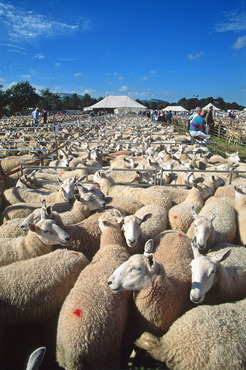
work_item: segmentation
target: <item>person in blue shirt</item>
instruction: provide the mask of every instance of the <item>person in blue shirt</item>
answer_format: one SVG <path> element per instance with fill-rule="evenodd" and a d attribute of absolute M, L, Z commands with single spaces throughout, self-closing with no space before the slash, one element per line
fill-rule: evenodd
<path fill-rule="evenodd" d="M 210 135 L 209 135 L 204 132 L 205 128 L 205 124 L 203 116 L 205 116 L 207 112 L 207 111 L 204 110 L 191 119 L 189 132 L 190 132 L 191 137 L 193 137 L 203 139 L 202 143 L 205 144 L 206 144 L 208 139 L 210 139 Z"/>
<path fill-rule="evenodd" d="M 189 116 L 188 121 L 187 129 L 188 131 L 190 127 L 190 123 L 193 118 L 198 114 L 201 113 L 202 109 L 200 107 L 196 107 L 193 113 Z"/>

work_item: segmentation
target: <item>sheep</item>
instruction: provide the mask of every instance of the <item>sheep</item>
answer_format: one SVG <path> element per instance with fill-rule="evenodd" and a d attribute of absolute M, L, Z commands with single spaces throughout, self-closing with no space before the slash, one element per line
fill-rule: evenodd
<path fill-rule="evenodd" d="M 195 235 L 201 234 L 198 238 L 198 245 L 201 253 L 205 253 L 215 245 L 224 242 L 233 243 L 236 236 L 237 225 L 236 224 L 236 216 L 234 207 L 229 204 L 225 199 L 221 198 L 217 198 L 213 197 L 208 200 L 198 214 L 198 216 L 194 208 L 192 211 L 192 215 L 195 220 L 190 226 L 187 232 L 187 234 L 192 240 Z M 198 231 L 195 231 L 195 223 L 198 228 Z M 208 222 L 208 228 L 203 226 Z M 216 218 L 215 215 L 215 208 L 216 210 Z M 197 226 L 200 222 L 200 227 Z"/>
<path fill-rule="evenodd" d="M 170 231 L 166 231 L 158 235 L 154 240 L 156 250 L 154 254 L 150 253 L 153 248 L 153 241 L 151 238 L 145 245 L 145 254 L 134 254 L 125 262 L 117 268 L 109 278 L 108 283 L 110 289 L 115 293 L 121 292 L 122 290 L 133 291 L 134 304 L 132 328 L 137 338 L 143 331 L 149 331 L 154 334 L 159 335 L 167 331 L 171 324 L 176 319 L 190 307 L 189 295 L 191 280 L 189 265 L 192 259 L 192 254 L 190 246 L 190 239 L 184 234 L 180 232 Z"/>
<path fill-rule="evenodd" d="M 59 214 L 55 211 L 53 211 L 53 207 L 51 206 L 46 207 L 45 199 L 41 204 L 45 203 L 43 207 L 46 212 L 46 218 L 52 218 L 60 226 L 68 225 L 72 225 L 80 222 L 89 217 L 92 211 L 103 208 L 106 203 L 95 196 L 91 194 L 85 194 L 82 196 L 75 194 L 74 196 L 75 200 L 73 206 L 70 211 L 64 212 Z M 37 223 L 40 219 L 40 214 L 39 209 L 37 209 L 23 220 L 20 225 L 23 232 L 28 231 L 28 224 L 31 222 Z M 0 229 L 1 232 L 1 226 Z"/>
<path fill-rule="evenodd" d="M 4 192 L 4 199 L 7 204 L 13 204 L 21 202 L 31 203 L 36 204 L 41 202 L 44 197 L 47 203 L 63 202 L 66 200 L 71 200 L 73 199 L 75 183 L 77 178 L 73 177 L 66 180 L 62 181 L 58 179 L 59 184 L 61 189 L 57 192 L 48 192 L 33 190 L 27 189 L 29 190 L 17 188 L 7 189 Z"/>
<path fill-rule="evenodd" d="M 120 208 L 120 209 L 125 211 L 128 214 L 133 214 L 138 210 L 144 206 L 141 202 L 137 201 L 134 199 L 127 197 L 122 197 L 119 195 L 120 196 L 106 197 L 104 198 L 107 207 Z"/>
<path fill-rule="evenodd" d="M 114 195 L 119 196 L 119 195 L 126 196 L 132 198 L 141 202 L 145 205 L 150 204 L 156 204 L 162 206 L 168 210 L 171 208 L 172 204 L 171 198 L 167 196 L 164 196 L 158 192 L 154 190 L 145 189 L 126 186 L 116 185 L 113 179 L 109 176 L 110 171 L 105 171 L 99 170 L 94 174 L 93 181 L 99 184 L 102 191 L 105 195 L 114 196 Z"/>
<path fill-rule="evenodd" d="M 17 237 L 28 231 L 28 225 L 29 223 L 33 223 L 37 224 L 41 219 L 41 215 L 40 208 L 36 208 L 26 219 L 24 218 L 15 218 L 5 222 L 4 224 L 0 226 L 0 238 L 10 238 Z M 52 216 L 51 207 L 47 207 L 44 199 L 42 202 L 42 209 L 44 210 L 45 214 L 45 218 L 50 219 L 48 218 L 52 218 Z"/>
<path fill-rule="evenodd" d="M 39 208 L 38 204 L 32 203 L 17 203 L 10 206 L 6 207 L 2 213 L 0 218 L 0 222 L 1 224 L 5 223 L 10 220 L 18 218 L 25 218 L 37 209 Z M 73 201 L 65 201 L 67 202 L 62 201 L 64 202 L 53 203 L 46 205 L 48 206 L 52 206 L 52 210 L 61 213 L 66 212 L 72 209 L 73 205 Z"/>
<path fill-rule="evenodd" d="M 234 200 L 235 198 L 235 190 L 234 185 L 226 185 L 218 187 L 214 194 L 215 197 L 228 197 Z"/>
<path fill-rule="evenodd" d="M 143 217 L 147 214 L 153 215 L 149 218 L 143 223 L 141 223 L 141 232 L 142 244 L 144 245 L 147 241 L 148 239 L 152 239 L 156 237 L 161 232 L 166 230 L 168 226 L 168 214 L 167 210 L 163 207 L 155 205 L 146 205 L 141 208 L 135 212 L 134 216 L 141 219 Z"/>
<path fill-rule="evenodd" d="M 189 193 L 186 199 L 181 203 L 172 207 L 169 211 L 168 215 L 169 223 L 172 228 L 170 229 L 184 231 L 182 232 L 186 233 L 192 223 L 193 219 L 191 212 L 193 206 L 198 213 L 202 208 L 204 203 L 203 198 L 203 193 L 199 187 L 194 183 L 192 188 Z"/>
<path fill-rule="evenodd" d="M 48 253 L 52 250 L 52 246 L 58 244 L 67 245 L 70 239 L 69 235 L 62 229 L 52 220 L 45 218 L 45 213 L 41 208 L 40 212 L 42 213 L 41 219 L 36 225 L 32 223 L 28 223 L 29 231 L 26 236 L 20 236 L 16 238 L 0 238 L 0 247 L 1 251 L 0 256 L 0 266 L 7 265 L 17 261 L 28 259 L 42 255 Z"/>
<path fill-rule="evenodd" d="M 75 199 L 73 206 L 69 211 L 60 214 L 61 219 L 64 225 L 72 225 L 80 222 L 89 217 L 92 212 L 99 209 L 103 209 L 105 205 L 105 201 L 99 198 L 91 193 L 87 193 L 82 195 L 76 194 L 74 195 Z"/>
<path fill-rule="evenodd" d="M 180 204 L 182 202 L 186 199 L 189 193 L 189 189 L 180 188 L 176 188 L 164 186 L 155 185 L 157 186 L 150 187 L 150 189 L 158 190 L 160 192 L 166 194 L 171 197 L 172 203 L 172 205 Z"/>
<path fill-rule="evenodd" d="M 75 252 L 64 249 L 57 249 L 57 250 L 42 256 L 35 257 L 28 260 L 20 261 L 1 267 L 0 272 L 1 279 L 0 300 L 0 325 L 7 325 L 19 323 L 28 323 L 42 321 L 53 315 L 61 306 L 74 284 L 81 271 L 89 262 L 82 253 Z"/>
<path fill-rule="evenodd" d="M 71 370 L 88 369 L 120 368 L 122 352 L 124 348 L 123 337 L 127 322 L 131 295 L 130 292 L 124 292 L 118 295 L 114 295 L 107 287 L 107 280 L 109 276 L 115 268 L 129 257 L 125 242 L 120 229 L 121 216 L 115 217 L 106 215 L 98 220 L 102 231 L 99 251 L 95 255 L 92 261 L 81 273 L 65 301 L 60 312 L 57 330 L 57 360 L 60 366 Z"/>
<path fill-rule="evenodd" d="M 242 246 L 238 246 L 227 243 L 221 243 L 216 246 L 212 252 L 205 256 L 200 253 L 195 238 L 193 238 L 191 245 L 193 250 L 194 258 L 191 262 L 192 280 L 190 295 L 190 299 L 193 303 L 198 304 L 205 302 L 205 304 L 217 304 L 246 298 L 246 249 Z"/>
<path fill-rule="evenodd" d="M 141 348 L 146 350 L 154 359 L 165 363 L 168 368 L 180 370 L 202 369 L 206 370 L 229 369 L 240 370 L 245 368 L 246 364 L 246 317 L 245 313 L 246 307 L 246 299 L 240 301 L 213 306 L 205 305 L 191 309 L 173 323 L 168 332 L 159 338 L 149 333 L 145 333 L 136 341 L 136 345 Z"/>
<path fill-rule="evenodd" d="M 217 208 L 213 211 L 212 215 L 208 216 L 197 215 L 197 214 L 193 205 L 191 211 L 191 212 L 194 219 L 194 236 L 196 239 L 197 244 L 199 249 L 203 254 L 206 252 L 214 245 L 215 241 L 215 232 L 213 224 L 213 222 L 217 214 Z M 191 237 L 190 229 L 187 233 L 187 235 Z"/>
<path fill-rule="evenodd" d="M 69 167 L 69 164 L 70 160 L 68 156 L 63 149 L 60 149 L 58 155 L 59 159 L 52 161 L 49 164 L 49 166 L 53 167 Z"/>
<path fill-rule="evenodd" d="M 235 188 L 235 203 L 234 205 L 236 213 L 237 230 L 237 234 L 236 239 L 237 239 L 239 244 L 246 246 L 246 234 L 245 230 L 246 218 L 246 193 L 243 192 L 240 188 L 236 187 Z"/>
<path fill-rule="evenodd" d="M 125 239 L 126 243 L 129 248 L 129 251 L 131 255 L 137 253 L 142 253 L 143 249 L 141 226 L 145 222 L 152 217 L 152 213 L 148 213 L 144 211 L 141 217 L 134 215 L 125 216 L 125 217 L 122 216 L 123 221 L 122 225 L 122 229 Z M 164 208 L 165 212 L 168 212 L 165 210 Z"/>
<path fill-rule="evenodd" d="M 185 170 L 183 171 L 178 172 L 177 180 L 176 178 L 175 183 L 177 185 L 183 186 L 188 189 L 192 187 L 194 180 L 195 182 L 195 177 L 191 167 L 188 163 L 187 165 L 181 165 L 180 164 L 179 169 Z"/>

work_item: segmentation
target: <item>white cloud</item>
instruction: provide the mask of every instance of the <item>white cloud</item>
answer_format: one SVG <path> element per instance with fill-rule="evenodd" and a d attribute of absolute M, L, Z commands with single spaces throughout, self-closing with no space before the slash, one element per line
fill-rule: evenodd
<path fill-rule="evenodd" d="M 60 67 L 61 65 L 61 63 L 55 63 L 54 66 L 56 67 Z"/>
<path fill-rule="evenodd" d="M 39 59 L 43 59 L 46 57 L 44 55 L 39 53 L 40 54 L 36 54 L 34 57 L 34 58 Z"/>
<path fill-rule="evenodd" d="M 77 77 L 82 76 L 82 73 L 76 73 L 75 72 L 74 77 Z"/>
<path fill-rule="evenodd" d="M 119 78 L 120 81 L 124 80 L 124 78 L 125 77 L 121 76 Z"/>
<path fill-rule="evenodd" d="M 88 88 L 84 90 L 83 94 L 87 94 L 85 93 L 89 94 L 96 93 L 96 90 Z"/>
<path fill-rule="evenodd" d="M 147 76 L 146 76 L 144 76 L 140 79 L 144 81 L 149 79 L 148 78 Z"/>
<path fill-rule="evenodd" d="M 121 92 L 127 91 L 128 89 L 128 87 L 127 86 L 123 86 L 118 90 Z"/>
<path fill-rule="evenodd" d="M 234 49 L 240 49 L 246 46 L 246 35 L 241 37 L 240 38 L 239 36 L 237 40 L 232 47 Z"/>
<path fill-rule="evenodd" d="M 221 16 L 221 21 L 216 24 L 214 28 L 215 32 L 227 32 L 229 31 L 238 32 L 242 31 L 246 29 L 246 12 L 240 12 L 236 10 L 235 11 L 229 12 L 225 12 L 221 13 L 220 18 Z"/>
<path fill-rule="evenodd" d="M 197 59 L 206 54 L 202 51 L 201 52 L 194 55 L 192 54 L 187 55 L 187 58 L 191 60 Z"/>
<path fill-rule="evenodd" d="M 31 75 L 23 75 L 20 77 L 30 79 L 31 77 Z"/>
<path fill-rule="evenodd" d="M 152 70 L 148 72 L 151 74 L 154 74 L 158 71 L 156 70 Z"/>
<path fill-rule="evenodd" d="M 0 3 L 0 21 L 5 27 L 6 35 L 8 35 L 11 40 L 26 39 L 26 40 L 35 39 L 38 37 L 47 37 L 45 38 L 68 34 L 66 33 L 77 31 L 81 28 L 85 30 L 89 28 L 90 20 L 82 17 L 78 18 L 77 24 L 69 24 L 55 20 L 46 15 L 36 13 L 32 11 L 25 11 L 17 7 L 8 4 Z"/>

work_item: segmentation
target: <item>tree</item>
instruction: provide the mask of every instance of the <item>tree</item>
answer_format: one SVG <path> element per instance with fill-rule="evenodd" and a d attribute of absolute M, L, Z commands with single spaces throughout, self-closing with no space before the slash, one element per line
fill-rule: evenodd
<path fill-rule="evenodd" d="M 40 108 L 44 108 L 50 111 L 51 110 L 61 110 L 63 107 L 63 102 L 59 94 L 57 93 L 52 93 L 48 88 L 46 89 L 41 90 L 40 103 Z"/>
<path fill-rule="evenodd" d="M 0 85 L 0 118 L 3 115 L 8 113 L 7 105 L 8 101 L 6 92 L 4 91 L 3 90 L 3 85 Z"/>
<path fill-rule="evenodd" d="M 81 100 L 75 92 L 70 99 L 70 109 L 75 110 L 76 110 L 80 109 L 82 105 L 82 101 Z"/>
<path fill-rule="evenodd" d="M 98 100 L 93 98 L 87 93 L 85 93 L 82 97 L 81 99 L 82 101 L 81 107 L 84 108 L 84 107 L 88 107 L 96 103 L 97 101 Z"/>
<path fill-rule="evenodd" d="M 27 81 L 23 82 L 19 82 L 15 84 L 10 88 L 6 90 L 6 93 L 8 97 L 8 104 L 11 115 L 12 114 L 17 112 L 21 112 L 26 109 L 31 107 L 34 108 L 37 104 L 39 100 L 39 97 L 37 93 L 36 95 L 36 89 L 30 85 L 31 84 Z"/>

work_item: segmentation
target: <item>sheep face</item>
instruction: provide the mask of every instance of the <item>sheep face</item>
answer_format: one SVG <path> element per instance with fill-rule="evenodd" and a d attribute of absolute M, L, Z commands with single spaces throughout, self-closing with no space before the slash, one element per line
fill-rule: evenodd
<path fill-rule="evenodd" d="M 143 289 L 151 284 L 152 278 L 156 270 L 158 265 L 155 261 L 153 254 L 149 254 L 145 255 L 136 254 L 131 256 L 127 261 L 120 265 L 108 279 L 108 285 L 112 292 L 117 293 L 124 290 L 130 290 L 134 291 L 135 290 L 139 291 L 139 290 Z"/>
<path fill-rule="evenodd" d="M 62 181 L 58 179 L 59 184 L 61 188 L 63 197 L 66 201 L 72 202 L 74 198 L 74 189 L 76 181 L 76 177 L 71 177 L 73 178 L 69 178 L 63 181 Z"/>
<path fill-rule="evenodd" d="M 193 206 L 191 211 L 195 221 L 194 222 L 194 235 L 196 239 L 196 244 L 200 251 L 205 250 L 207 246 L 207 242 L 209 238 L 214 230 L 213 223 L 214 218 L 216 217 L 217 212 L 216 208 L 211 217 L 206 217 L 200 216 L 196 214 L 194 206 Z"/>
<path fill-rule="evenodd" d="M 86 206 L 90 211 L 93 211 L 98 209 L 102 209 L 105 205 L 105 201 L 101 199 L 95 195 L 91 193 L 85 193 L 87 194 L 82 194 L 79 198 L 80 202 Z"/>
<path fill-rule="evenodd" d="M 36 233 L 38 237 L 42 242 L 43 243 L 49 245 L 53 245 L 57 244 L 66 245 L 70 240 L 70 236 L 62 229 L 52 220 L 44 220 L 40 219 L 42 220 L 36 225 L 29 222 L 28 226 L 31 231 Z"/>
<path fill-rule="evenodd" d="M 133 215 L 128 216 L 124 217 L 122 228 L 127 245 L 131 248 L 136 246 L 140 239 L 141 235 L 141 229 L 140 227 L 142 223 L 152 216 L 153 215 L 149 213 L 140 218 Z"/>
<path fill-rule="evenodd" d="M 227 250 L 212 257 L 209 257 L 197 254 L 195 258 L 190 262 L 192 274 L 192 285 L 190 293 L 190 299 L 193 303 L 198 304 L 202 303 L 204 301 L 206 293 L 212 288 L 212 286 L 216 284 L 216 270 L 218 263 L 222 261 L 229 256 L 231 250 Z"/>

